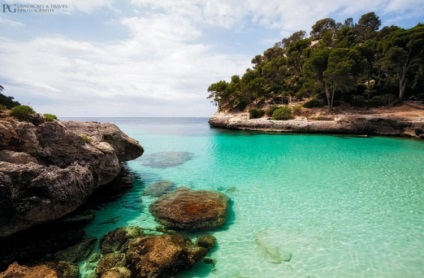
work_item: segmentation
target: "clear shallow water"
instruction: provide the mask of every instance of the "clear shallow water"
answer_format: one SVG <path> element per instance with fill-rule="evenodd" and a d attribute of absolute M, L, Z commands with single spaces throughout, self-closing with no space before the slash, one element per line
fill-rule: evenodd
<path fill-rule="evenodd" d="M 212 232 L 218 241 L 218 247 L 209 255 L 217 261 L 215 267 L 201 262 L 192 270 L 176 277 L 270 277 L 424 277 L 424 143 L 418 141 L 378 137 L 368 138 L 341 136 L 295 135 L 273 135 L 210 129 L 205 118 L 104 118 L 95 120 L 115 123 L 130 136 L 139 140 L 145 149 L 143 156 L 129 163 L 131 169 L 142 178 L 135 187 L 121 198 L 96 212 L 97 218 L 86 230 L 88 234 L 100 237 L 116 227 L 131 225 L 154 228 L 157 224 L 147 210 L 154 198 L 142 195 L 144 187 L 161 180 L 168 180 L 193 189 L 210 189 L 222 191 L 232 199 L 232 206 L 227 226 Z M 143 158 L 157 152 L 189 152 L 193 154 L 192 159 L 181 165 L 162 169 L 143 165 Z"/>

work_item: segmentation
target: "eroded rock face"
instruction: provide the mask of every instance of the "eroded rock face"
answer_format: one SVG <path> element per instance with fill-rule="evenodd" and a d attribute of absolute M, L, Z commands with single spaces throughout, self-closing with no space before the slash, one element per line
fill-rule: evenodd
<path fill-rule="evenodd" d="M 94 122 L 39 122 L 35 125 L 29 122 L 20 122 L 13 119 L 5 119 L 0 121 L 0 237 L 7 236 L 34 225 L 57 219 L 73 211 L 86 201 L 93 190 L 112 181 L 121 171 L 121 162 L 136 158 L 143 153 L 143 149 L 138 142 L 121 132 L 118 127 L 112 124 L 102 124 Z"/>
<path fill-rule="evenodd" d="M 195 230 L 204 230 L 216 228 L 224 224 L 227 216 L 227 209 L 229 200 L 227 196 L 219 192 L 211 191 L 196 191 L 185 188 L 180 188 L 175 191 L 159 198 L 149 207 L 150 211 L 158 221 L 166 227 L 172 229 Z"/>
<path fill-rule="evenodd" d="M 125 252 L 128 262 L 133 270 L 133 274 L 138 278 L 156 277 L 159 278 L 171 277 L 181 270 L 189 269 L 195 264 L 204 258 L 208 251 L 208 249 L 194 245 L 188 238 L 178 235 L 162 235 L 158 236 L 147 236 L 134 239 L 128 242 L 125 247 Z"/>
<path fill-rule="evenodd" d="M 15 164 L 4 162 L 0 162 L 0 236 L 9 235 L 34 225 L 57 219 L 73 211 L 82 204 L 83 204 L 91 193 L 95 184 L 93 180 L 93 176 L 89 169 L 78 164 L 72 165 L 64 169 L 54 166 L 45 166 L 38 164 L 32 162 L 28 164 Z"/>

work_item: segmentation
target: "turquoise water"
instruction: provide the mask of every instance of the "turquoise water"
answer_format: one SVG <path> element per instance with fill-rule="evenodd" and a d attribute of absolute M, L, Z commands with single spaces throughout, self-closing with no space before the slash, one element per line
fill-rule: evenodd
<path fill-rule="evenodd" d="M 168 180 L 193 189 L 210 189 L 222 191 L 232 199 L 232 205 L 227 225 L 221 229 L 211 232 L 218 239 L 218 247 L 209 255 L 217 261 L 215 266 L 200 263 L 192 270 L 176 277 L 247 277 L 251 278 L 304 277 L 424 277 L 424 143 L 419 141 L 378 137 L 366 138 L 343 136 L 297 135 L 282 135 L 260 134 L 210 129 L 205 118 L 176 118 L 172 119 L 136 118 L 112 118 L 96 120 L 114 122 L 130 136 L 140 141 L 145 149 L 143 156 L 129 163 L 132 170 L 140 176 L 141 182 L 121 198 L 96 212 L 97 218 L 87 229 L 87 233 L 99 237 L 118 226 L 135 225 L 153 229 L 157 224 L 148 211 L 148 206 L 156 199 L 142 194 L 144 188 L 157 181 Z M 154 168 L 143 164 L 143 159 L 157 152 L 192 152 L 192 159 L 178 166 L 165 168 Z"/>

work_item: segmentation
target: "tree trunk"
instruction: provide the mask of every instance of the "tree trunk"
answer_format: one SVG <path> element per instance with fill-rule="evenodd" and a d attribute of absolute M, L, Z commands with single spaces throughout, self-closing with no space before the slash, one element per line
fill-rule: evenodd
<path fill-rule="evenodd" d="M 332 108 L 331 93 L 327 85 L 325 83 L 324 87 L 325 85 L 325 94 L 326 96 L 329 109 L 330 112 Z"/>
<path fill-rule="evenodd" d="M 404 95 L 406 90 L 406 77 L 405 79 L 404 77 L 399 80 L 399 99 L 402 100 L 403 100 Z"/>
<path fill-rule="evenodd" d="M 329 111 L 332 111 L 334 102 L 335 90 L 334 86 L 333 86 L 331 98 L 331 104 L 329 108 Z"/>

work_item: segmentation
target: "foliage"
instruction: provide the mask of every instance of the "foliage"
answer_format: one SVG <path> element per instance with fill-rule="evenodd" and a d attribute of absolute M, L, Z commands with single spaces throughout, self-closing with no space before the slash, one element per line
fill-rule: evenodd
<path fill-rule="evenodd" d="M 210 99 L 217 105 L 219 111 L 245 111 L 247 107 L 260 109 L 269 105 L 283 104 L 287 100 L 294 98 L 299 99 L 317 96 L 305 103 L 304 107 L 322 107 L 326 100 L 329 110 L 338 102 L 347 101 L 358 106 L 368 103 L 379 105 L 379 98 L 370 101 L 373 97 L 383 97 L 382 105 L 393 105 L 394 99 L 386 102 L 384 95 L 390 95 L 401 100 L 407 98 L 420 98 L 424 91 L 424 23 L 409 29 L 403 29 L 396 26 L 382 27 L 379 17 L 372 11 L 361 16 L 356 24 L 351 17 L 340 23 L 330 18 L 319 19 L 311 28 L 310 37 L 306 37 L 307 32 L 302 30 L 294 33 L 252 59 L 252 66 L 241 76 L 232 76 L 230 81 L 221 81 L 211 84 L 208 89 Z M 273 111 L 267 111 L 266 115 L 272 115 Z"/>
<path fill-rule="evenodd" d="M 352 95 L 350 100 L 350 104 L 357 107 L 364 107 L 366 104 L 366 100 L 364 96 L 360 95 Z"/>
<path fill-rule="evenodd" d="M 91 142 L 91 138 L 86 134 L 82 134 L 80 135 L 84 142 L 86 143 L 90 143 Z"/>
<path fill-rule="evenodd" d="M 292 107 L 292 111 L 293 115 L 296 115 L 294 116 L 300 115 L 302 110 L 302 106 L 298 105 Z"/>
<path fill-rule="evenodd" d="M 304 103 L 303 106 L 305 108 L 312 108 L 321 107 L 325 105 L 323 101 L 322 100 L 317 98 L 314 98 Z"/>
<path fill-rule="evenodd" d="M 384 101 L 383 97 L 379 96 L 375 96 L 371 98 L 368 104 L 371 107 L 378 107 L 383 106 L 385 105 L 385 101 Z"/>
<path fill-rule="evenodd" d="M 276 109 L 278 109 L 278 106 L 274 105 L 272 107 L 271 105 L 268 109 L 267 108 L 265 112 L 268 117 L 272 117 L 273 114 Z"/>
<path fill-rule="evenodd" d="M 36 113 L 30 106 L 24 105 L 20 105 L 13 107 L 11 110 L 11 115 L 19 120 L 24 121 L 28 121 L 31 115 Z"/>
<path fill-rule="evenodd" d="M 285 105 L 285 106 L 280 107 L 273 112 L 272 118 L 276 120 L 287 120 L 292 118 L 292 110 L 289 106 Z"/>
<path fill-rule="evenodd" d="M 6 108 L 11 109 L 12 107 L 20 105 L 20 103 L 16 101 L 14 101 L 14 98 L 10 96 L 5 96 L 5 95 L 1 93 L 4 89 L 4 88 L 1 84 L 0 86 L 0 105 L 4 105 Z"/>
<path fill-rule="evenodd" d="M 47 113 L 42 115 L 44 116 L 44 117 L 46 121 L 51 121 L 56 120 L 58 119 L 56 115 Z"/>
<path fill-rule="evenodd" d="M 0 105 L 0 112 L 5 111 L 7 108 L 5 105 L 1 104 Z"/>
<path fill-rule="evenodd" d="M 265 114 L 265 110 L 255 108 L 251 108 L 249 111 L 249 116 L 251 119 L 256 118 L 260 118 Z"/>

